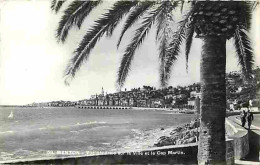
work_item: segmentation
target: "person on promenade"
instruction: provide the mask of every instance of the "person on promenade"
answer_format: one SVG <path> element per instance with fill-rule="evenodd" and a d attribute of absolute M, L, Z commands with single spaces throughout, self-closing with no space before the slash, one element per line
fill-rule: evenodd
<path fill-rule="evenodd" d="M 244 109 L 240 115 L 242 127 L 244 127 L 246 122 L 246 117 L 247 115 Z"/>
<path fill-rule="evenodd" d="M 248 123 L 248 129 L 250 129 L 251 124 L 254 119 L 253 114 L 254 113 L 250 112 L 250 109 L 248 109 L 246 117 L 246 119 Z"/>
<path fill-rule="evenodd" d="M 252 102 L 254 101 L 250 100 L 249 99 L 248 107 L 250 110 L 253 105 Z"/>

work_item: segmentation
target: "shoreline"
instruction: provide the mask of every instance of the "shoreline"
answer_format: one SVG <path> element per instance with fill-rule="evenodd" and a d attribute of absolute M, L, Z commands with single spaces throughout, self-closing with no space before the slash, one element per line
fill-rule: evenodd
<path fill-rule="evenodd" d="M 125 110 L 129 110 L 152 111 L 163 111 L 172 112 L 176 114 L 195 114 L 196 110 L 194 109 L 188 109 L 184 108 L 180 110 L 177 108 L 159 108 L 141 107 L 132 107 L 114 106 L 77 106 L 59 107 L 54 106 L 52 107 L 47 106 L 45 107 L 34 107 L 26 106 L 28 107 L 13 106 L 10 106 L 6 107 L 2 107 L 5 108 L 11 108 L 32 109 L 45 109 L 68 108 L 73 108 L 80 109 L 95 110 L 104 109 L 108 110 L 112 109 Z M 1 109 L 1 105 L 0 107 Z"/>
<path fill-rule="evenodd" d="M 118 145 L 122 144 L 123 148 L 118 148 L 107 151 L 100 151 L 96 150 L 91 151 L 89 150 L 85 152 L 74 151 L 74 152 L 78 152 L 81 154 L 73 154 L 69 155 L 65 154 L 64 155 L 54 154 L 47 154 L 48 151 L 46 151 L 46 154 L 42 154 L 40 157 L 18 158 L 19 159 L 0 160 L 0 164 L 8 163 L 12 163 L 27 162 L 27 161 L 31 162 L 41 160 L 54 160 L 59 159 L 76 158 L 94 156 L 100 155 L 97 153 L 108 153 L 106 154 L 101 154 L 104 155 L 109 155 L 115 153 L 128 153 L 137 151 L 141 152 L 142 151 L 151 149 L 158 146 L 155 146 L 156 142 L 158 142 L 161 136 L 170 136 L 171 132 L 175 129 L 179 127 L 183 127 L 183 126 L 188 123 L 183 123 L 175 126 L 169 126 L 165 128 L 159 128 L 146 131 L 144 131 L 137 136 L 135 136 L 129 139 L 124 139 L 120 140 Z M 62 152 L 66 153 L 71 151 L 67 150 L 69 151 L 60 151 L 56 150 L 58 151 L 53 151 L 53 153 Z M 167 145 L 163 146 L 161 147 L 167 147 Z"/>
<path fill-rule="evenodd" d="M 136 149 L 144 149 L 154 147 L 154 145 L 158 140 L 158 138 L 164 135 L 168 136 L 171 131 L 176 127 L 177 127 L 181 124 L 188 122 L 188 118 L 191 118 L 189 117 L 184 117 L 185 119 L 178 122 L 172 122 L 177 124 L 167 124 L 163 125 L 165 124 L 157 124 L 152 126 L 146 127 L 135 127 L 131 129 L 133 127 L 125 127 L 130 131 L 132 131 L 130 136 L 126 138 L 121 138 L 128 141 L 128 144 L 122 143 L 122 145 L 116 145 L 114 146 L 122 149 L 124 150 L 120 152 L 126 152 L 129 150 Z M 163 112 L 168 109 L 162 109 L 144 108 L 135 108 L 136 112 L 127 111 L 113 110 L 115 113 L 120 112 L 120 114 L 129 114 L 134 115 L 139 114 L 137 111 L 141 109 L 140 114 L 142 114 L 144 117 L 148 115 L 149 116 L 153 116 L 157 114 L 157 113 L 164 114 L 170 114 L 175 115 L 175 114 L 172 110 L 168 110 L 168 112 Z M 33 154 L 26 151 L 26 150 L 31 151 L 28 149 L 24 150 L 19 150 L 19 152 L 14 152 L 13 156 L 8 154 L 12 154 L 12 152 L 4 151 L 3 156 L 6 154 L 7 159 L 3 159 L 0 161 L 18 160 L 20 156 L 21 160 L 22 158 L 29 159 L 34 159 L 38 157 L 38 156 L 33 157 L 35 156 L 32 155 L 37 155 L 37 153 Z M 83 110 L 82 110 L 75 112 L 74 108 L 58 107 L 56 108 L 61 108 L 61 109 L 58 114 L 62 114 L 63 112 L 62 113 L 63 108 L 66 109 L 70 110 L 70 112 L 77 114 L 88 114 L 88 112 Z M 40 157 L 44 157 L 44 158 L 52 156 L 55 157 L 60 158 L 60 156 L 65 157 L 75 156 L 75 155 L 49 155 L 48 156 L 47 151 L 43 151 L 39 153 Z M 113 149 L 112 145 L 111 147 L 108 146 L 108 148 L 103 149 L 108 151 L 113 150 Z M 31 109 L 30 114 L 36 114 L 38 113 L 34 113 L 33 109 L 29 108 L 27 109 Z M 14 112 L 17 116 L 22 112 L 18 110 L 16 114 L 14 110 Z M 103 109 L 104 113 L 106 110 L 106 114 L 110 114 L 109 110 L 107 110 Z M 83 146 L 82 148 L 83 150 L 79 149 L 78 151 L 86 151 L 83 149 L 88 149 Z M 13 135 L 15 140 L 21 135 L 19 134 L 18 133 L 19 136 L 15 137 L 17 135 Z M 92 114 L 95 110 L 91 111 L 90 109 L 89 113 Z M 39 133 L 43 132 L 45 134 L 42 128 L 39 132 Z M 53 110 L 48 110 L 46 113 L 47 114 Z M 162 115 L 163 119 L 162 121 L 165 121 L 164 115 Z M 99 151 L 102 148 L 96 148 L 97 151 Z M 10 110 L 7 110 L 5 114 L 10 114 L 8 113 L 7 112 Z M 99 112 L 95 112 L 95 114 L 100 114 Z M 80 155 L 76 155 L 78 156 L 85 156 L 81 154 Z M 139 119 L 143 121 L 143 117 Z M 78 126 L 81 124 L 77 124 L 74 126 Z M 63 148 L 66 149 L 70 150 L 70 148 Z M 42 111 L 45 115 L 44 109 Z M 150 110 L 156 111 L 158 112 L 153 112 Z M 174 121 L 173 117 L 170 119 Z M 29 156 L 27 157 L 27 153 L 29 153 Z M 44 131 L 48 132 L 45 129 L 44 130 Z M 55 108 L 52 109 L 55 111 Z M 180 116 L 178 115 L 176 112 L 176 115 Z M 168 117 L 169 119 L 169 115 L 167 115 Z M 85 118 L 84 116 L 84 120 L 85 122 Z M 93 149 L 89 149 L 90 151 Z M 121 140 L 120 138 L 118 141 Z M 87 145 L 90 144 L 89 142 Z M 147 112 L 144 111 L 147 110 Z M 122 127 L 124 127 L 123 124 Z M 36 108 L 39 109 L 41 108 Z M 175 117 L 178 118 L 180 117 Z M 38 127 L 41 128 L 43 127 Z M 33 158 L 30 157 L 32 156 Z M 128 145 L 128 149 L 127 148 Z"/>
<path fill-rule="evenodd" d="M 56 150 L 50 152 L 54 152 L 51 155 L 47 153 L 51 151 L 47 151 L 46 150 L 46 154 L 44 154 L 45 151 L 39 151 L 40 155 L 39 156 L 33 155 L 30 156 L 32 157 L 24 158 L 0 160 L 0 164 L 9 163 L 17 163 L 27 161 L 48 160 L 62 159 L 71 158 L 94 156 L 97 156 L 99 152 L 100 153 L 108 153 L 104 155 L 109 155 L 109 153 L 126 153 L 135 151 L 140 150 L 140 151 L 149 149 L 155 147 L 154 143 L 155 144 L 161 136 L 169 136 L 173 129 L 174 129 L 184 124 L 179 124 L 181 125 L 167 127 L 162 130 L 159 128 L 146 131 L 139 132 L 136 132 L 136 136 L 130 138 L 126 138 L 122 139 L 117 142 L 117 145 L 122 147 L 105 151 L 99 150 L 86 150 L 86 152 L 80 151 L 73 151 L 81 154 L 57 154 L 57 152 L 64 152 L 62 153 L 70 152 L 70 150 L 62 151 Z M 133 132 L 135 131 L 134 129 Z M 95 154 L 92 153 L 97 153 Z"/>
<path fill-rule="evenodd" d="M 121 148 L 113 149 L 113 151 L 118 152 L 129 152 L 133 150 L 143 150 L 155 147 L 156 142 L 158 142 L 158 141 L 161 136 L 169 136 L 173 129 L 174 129 L 181 125 L 177 125 L 178 126 L 171 126 L 164 128 L 160 128 L 144 131 L 136 133 L 137 134 L 133 137 L 128 139 L 121 139 L 118 143 L 118 145 L 122 146 Z M 184 124 L 180 124 L 182 125 Z"/>

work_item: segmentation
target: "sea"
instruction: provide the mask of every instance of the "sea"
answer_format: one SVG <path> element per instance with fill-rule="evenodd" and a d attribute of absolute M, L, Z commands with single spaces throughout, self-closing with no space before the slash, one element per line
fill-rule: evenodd
<path fill-rule="evenodd" d="M 81 109 L 73 107 L 53 107 L 49 108 L 31 107 L 24 107 L 20 108 L 14 107 L 0 107 L 0 161 L 4 161 L 24 159 L 34 159 L 56 157 L 66 157 L 87 155 L 100 152 L 125 152 L 138 149 L 144 149 L 152 147 L 157 142 L 159 137 L 164 135 L 168 135 L 173 128 L 193 120 L 196 116 L 193 114 L 177 114 L 170 111 L 156 110 L 108 109 Z M 13 119 L 7 118 L 12 111 Z"/>

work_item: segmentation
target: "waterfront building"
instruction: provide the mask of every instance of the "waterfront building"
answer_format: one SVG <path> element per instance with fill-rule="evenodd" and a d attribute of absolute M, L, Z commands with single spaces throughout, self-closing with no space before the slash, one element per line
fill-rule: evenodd
<path fill-rule="evenodd" d="M 114 106 L 119 106 L 119 98 L 115 98 L 114 101 Z"/>
<path fill-rule="evenodd" d="M 178 97 L 176 98 L 183 99 L 187 97 L 188 96 L 184 94 L 180 94 L 176 96 Z"/>
<path fill-rule="evenodd" d="M 151 99 L 151 108 L 159 108 L 164 107 L 164 100 L 163 99 L 155 98 L 156 99 Z"/>
<path fill-rule="evenodd" d="M 102 95 L 98 95 L 97 100 L 97 105 L 102 106 L 105 104 L 105 97 Z"/>
<path fill-rule="evenodd" d="M 195 98 L 199 97 L 200 98 L 201 98 L 201 94 L 203 93 L 199 92 L 198 91 L 198 90 L 194 91 L 191 91 L 190 94 L 190 98 L 194 97 Z"/>
<path fill-rule="evenodd" d="M 146 102 L 147 103 L 146 99 L 141 99 L 137 100 L 137 107 L 147 107 L 147 106 Z"/>
<path fill-rule="evenodd" d="M 188 99 L 188 105 L 193 106 L 195 106 L 195 97 L 192 97 Z"/>
<path fill-rule="evenodd" d="M 129 106 L 129 99 L 127 98 L 121 98 L 120 101 L 120 106 Z"/>
<path fill-rule="evenodd" d="M 138 106 L 137 105 L 137 102 L 135 98 L 133 97 L 132 96 L 129 100 L 129 106 L 134 107 Z"/>
<path fill-rule="evenodd" d="M 109 95 L 108 98 L 108 105 L 110 106 L 114 106 L 114 100 L 112 95 Z"/>
<path fill-rule="evenodd" d="M 176 98 L 176 95 L 175 95 L 172 93 L 173 94 L 168 94 L 164 96 L 165 99 L 169 99 L 174 97 L 174 95 Z"/>

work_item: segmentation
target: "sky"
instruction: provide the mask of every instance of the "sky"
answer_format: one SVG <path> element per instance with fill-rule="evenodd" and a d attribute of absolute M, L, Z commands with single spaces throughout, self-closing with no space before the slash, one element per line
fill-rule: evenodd
<path fill-rule="evenodd" d="M 84 63 L 69 86 L 65 86 L 63 74 L 67 64 L 74 50 L 89 27 L 93 25 L 93 21 L 106 11 L 107 8 L 112 5 L 111 1 L 104 2 L 101 7 L 94 10 L 84 22 L 81 30 L 75 28 L 70 31 L 67 41 L 63 44 L 57 42 L 55 38 L 55 31 L 62 14 L 68 3 L 63 6 L 60 13 L 56 14 L 50 10 L 51 1 L 45 0 L 11 0 L 5 1 L 1 0 L 0 5 L 0 105 L 22 105 L 37 102 L 42 102 L 62 100 L 69 100 L 74 101 L 89 98 L 91 94 L 101 93 L 102 86 L 107 93 L 116 92 L 116 77 L 125 46 L 128 44 L 132 36 L 131 32 L 135 27 L 131 28 L 126 34 L 119 49 L 115 48 L 123 22 L 116 28 L 113 36 L 109 38 L 102 37 L 91 53 L 88 61 Z M 155 41 L 155 29 L 153 28 L 137 51 L 131 66 L 131 70 L 124 86 L 128 90 L 148 85 L 159 88 L 159 69 L 157 45 Z M 191 84 L 200 80 L 200 55 L 202 43 L 200 39 L 194 39 L 189 62 L 188 74 L 185 68 L 185 58 L 183 53 L 179 56 L 178 60 L 173 68 L 169 85 L 174 86 Z M 255 65 L 260 66 L 260 42 L 256 42 L 260 39 L 260 7 L 254 12 L 252 29 L 250 35 L 252 39 L 255 52 Z M 227 72 L 239 70 L 232 42 L 227 41 Z M 184 46 L 180 49 L 184 53 Z"/>

